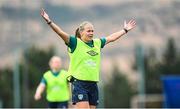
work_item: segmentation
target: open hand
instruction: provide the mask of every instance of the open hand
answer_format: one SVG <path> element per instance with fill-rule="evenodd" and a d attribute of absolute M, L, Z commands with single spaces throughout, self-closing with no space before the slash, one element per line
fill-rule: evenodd
<path fill-rule="evenodd" d="M 47 21 L 45 22 L 49 22 L 50 20 L 49 16 L 48 15 L 42 7 L 41 13 L 40 13 L 42 17 Z"/>
<path fill-rule="evenodd" d="M 41 95 L 39 94 L 35 94 L 34 98 L 36 101 L 41 99 Z"/>
<path fill-rule="evenodd" d="M 124 23 L 124 28 L 129 31 L 134 28 L 136 27 L 136 21 L 133 19 L 131 19 L 127 24 L 125 20 Z"/>

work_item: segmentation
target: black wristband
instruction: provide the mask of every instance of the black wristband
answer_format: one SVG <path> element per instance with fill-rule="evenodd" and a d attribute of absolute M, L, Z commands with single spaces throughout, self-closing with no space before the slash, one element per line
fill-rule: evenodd
<path fill-rule="evenodd" d="M 126 33 L 129 31 L 125 28 L 122 29 L 126 32 L 124 33 Z"/>
<path fill-rule="evenodd" d="M 53 22 L 51 20 L 46 23 L 49 25 Z"/>

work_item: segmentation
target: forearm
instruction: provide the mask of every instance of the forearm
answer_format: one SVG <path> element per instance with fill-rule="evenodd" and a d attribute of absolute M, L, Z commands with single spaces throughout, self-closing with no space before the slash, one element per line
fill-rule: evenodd
<path fill-rule="evenodd" d="M 41 11 L 41 15 L 45 21 L 46 21 L 48 25 L 50 25 L 51 28 L 64 40 L 64 42 L 68 44 L 69 40 L 69 35 L 62 30 L 61 28 L 51 21 L 51 20 L 48 15 L 43 8 Z"/>
<path fill-rule="evenodd" d="M 44 92 L 45 88 L 45 85 L 41 83 L 40 84 L 37 89 L 36 91 L 36 95 L 40 95 Z"/>
<path fill-rule="evenodd" d="M 69 35 L 65 32 L 58 26 L 53 22 L 52 21 L 49 25 L 53 30 L 53 31 L 57 33 L 58 35 L 59 36 L 63 39 L 65 43 L 69 43 Z"/>
<path fill-rule="evenodd" d="M 109 42 L 114 42 L 115 41 L 125 34 L 126 34 L 126 31 L 123 29 L 110 35 L 106 38 L 106 44 L 111 43 Z"/>

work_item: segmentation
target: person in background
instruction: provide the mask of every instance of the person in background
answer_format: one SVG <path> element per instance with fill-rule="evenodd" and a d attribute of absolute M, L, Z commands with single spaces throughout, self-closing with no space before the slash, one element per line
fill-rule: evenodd
<path fill-rule="evenodd" d="M 48 102 L 49 108 L 68 108 L 68 102 L 70 98 L 69 88 L 67 78 L 68 75 L 66 70 L 61 69 L 61 58 L 57 56 L 53 56 L 50 60 L 49 62 L 50 70 L 46 72 L 45 72 L 39 85 L 37 88 L 36 92 L 34 96 L 35 101 L 36 100 L 40 100 L 42 97 L 41 98 L 42 93 L 46 90 L 46 98 Z"/>

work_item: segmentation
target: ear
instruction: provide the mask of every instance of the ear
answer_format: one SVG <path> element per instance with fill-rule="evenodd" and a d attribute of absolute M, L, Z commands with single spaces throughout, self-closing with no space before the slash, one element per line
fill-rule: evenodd
<path fill-rule="evenodd" d="M 80 31 L 79 33 L 82 37 L 83 32 L 84 31 Z"/>

